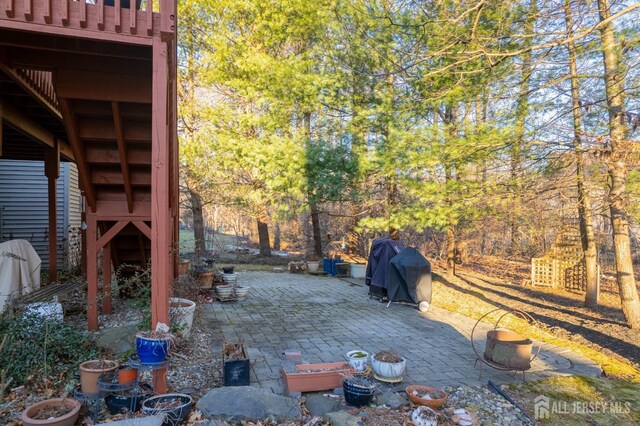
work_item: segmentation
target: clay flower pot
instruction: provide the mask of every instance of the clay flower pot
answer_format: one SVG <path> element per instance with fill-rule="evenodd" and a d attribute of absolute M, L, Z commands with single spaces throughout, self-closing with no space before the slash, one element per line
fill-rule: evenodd
<path fill-rule="evenodd" d="M 86 394 L 95 394 L 99 393 L 98 386 L 98 380 L 101 374 L 115 371 L 118 366 L 116 362 L 109 360 L 89 360 L 79 365 L 81 380 L 81 391 Z"/>
<path fill-rule="evenodd" d="M 406 388 L 407 397 L 415 404 L 426 406 L 433 409 L 439 408 L 441 406 L 447 401 L 448 394 L 442 390 L 437 388 L 427 386 L 415 385 L 411 385 Z"/>
<path fill-rule="evenodd" d="M 42 401 L 30 406 L 22 412 L 21 419 L 24 426 L 40 426 L 44 425 L 53 426 L 73 426 L 77 420 L 81 406 L 80 402 L 76 400 L 68 398 L 55 398 Z M 40 413 L 45 410 L 54 412 L 56 408 L 60 408 L 64 407 L 65 413 L 60 416 L 42 419 L 38 419 Z"/>
<path fill-rule="evenodd" d="M 126 384 L 131 383 L 136 381 L 138 373 L 137 369 L 129 365 L 125 365 L 118 366 L 118 383 L 122 384 Z"/>

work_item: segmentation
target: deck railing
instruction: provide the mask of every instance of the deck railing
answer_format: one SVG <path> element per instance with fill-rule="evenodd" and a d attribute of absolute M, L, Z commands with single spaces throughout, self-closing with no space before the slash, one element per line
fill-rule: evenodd
<path fill-rule="evenodd" d="M 127 0 L 106 0 L 110 5 L 105 4 L 105 0 L 96 0 L 94 4 L 81 0 L 4 0 L 4 10 L 0 9 L 0 27 L 27 29 L 24 23 L 29 23 L 48 26 L 50 30 L 38 27 L 37 31 L 72 35 L 69 30 L 86 30 L 98 33 L 110 33 L 126 35 L 137 37 L 147 37 L 157 35 L 171 35 L 175 33 L 176 0 L 141 0 L 136 5 L 136 0 L 130 0 L 132 8 Z M 78 32 L 74 34 L 80 36 Z"/>
<path fill-rule="evenodd" d="M 39 95 L 45 101 L 52 107 L 59 111 L 60 111 L 59 106 L 52 79 L 52 73 L 48 71 L 17 69 L 14 71 L 22 80 L 24 84 L 28 86 Z"/>

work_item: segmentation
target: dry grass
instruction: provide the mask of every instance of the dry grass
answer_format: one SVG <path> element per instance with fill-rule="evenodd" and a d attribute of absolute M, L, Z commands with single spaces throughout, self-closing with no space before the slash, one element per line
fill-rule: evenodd
<path fill-rule="evenodd" d="M 640 383 L 640 372 L 629 363 L 611 357 L 585 345 L 559 338 L 545 331 L 539 332 L 537 328 L 522 319 L 512 315 L 504 318 L 500 324 L 521 334 L 536 338 L 540 337 L 544 342 L 569 349 L 586 357 L 599 364 L 603 369 L 606 376 L 631 382 Z M 434 283 L 433 304 L 444 309 L 464 315 L 477 320 L 490 311 L 498 308 L 499 306 L 484 299 L 450 288 L 444 291 L 443 277 L 434 276 Z M 495 323 L 504 312 L 499 311 L 485 318 L 486 323 Z M 457 284 L 457 278 L 453 278 L 450 282 Z"/>

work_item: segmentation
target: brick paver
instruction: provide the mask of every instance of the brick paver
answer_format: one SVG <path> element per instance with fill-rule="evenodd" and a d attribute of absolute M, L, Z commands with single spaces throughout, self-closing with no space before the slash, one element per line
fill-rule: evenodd
<path fill-rule="evenodd" d="M 449 385 L 478 385 L 491 380 L 500 384 L 523 379 L 521 373 L 502 372 L 486 366 L 474 365 L 476 358 L 470 344 L 470 334 L 475 321 L 465 316 L 434 307 L 425 315 L 409 306 L 383 304 L 368 298 L 366 286 L 335 278 L 283 273 L 259 272 L 240 272 L 239 282 L 251 287 L 250 296 L 243 302 L 212 303 L 209 314 L 221 329 L 225 342 L 243 342 L 248 349 L 253 364 L 251 376 L 252 385 L 270 389 L 278 394 L 283 392 L 279 371 L 285 349 L 302 350 L 304 360 L 310 363 L 340 361 L 349 350 L 360 349 L 371 353 L 388 348 L 397 349 L 408 361 L 407 373 L 403 384 L 425 384 L 438 387 Z M 526 381 L 565 375 L 580 375 L 597 376 L 601 374 L 601 368 L 591 360 L 565 349 L 543 343 L 540 355 L 526 374 Z M 492 326 L 481 324 L 476 334 L 483 337 Z M 477 341 L 481 351 L 484 347 L 484 339 Z"/>

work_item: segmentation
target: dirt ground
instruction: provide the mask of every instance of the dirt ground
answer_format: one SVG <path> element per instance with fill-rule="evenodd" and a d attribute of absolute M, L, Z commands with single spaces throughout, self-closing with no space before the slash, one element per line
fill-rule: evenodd
<path fill-rule="evenodd" d="M 503 260 L 493 258 L 473 261 L 458 268 L 458 279 L 448 280 L 441 278 L 437 281 L 441 283 L 436 289 L 439 298 L 456 300 L 457 304 L 472 303 L 478 299 L 488 302 L 505 309 L 520 309 L 532 315 L 542 326 L 545 330 L 560 338 L 590 347 L 614 358 L 628 361 L 638 367 L 640 363 L 640 333 L 627 327 L 620 306 L 619 294 L 605 291 L 601 292 L 600 305 L 596 310 L 584 308 L 584 294 L 565 291 L 523 286 L 524 280 L 530 272 L 529 265 L 522 263 Z M 445 274 L 437 262 L 433 270 Z M 460 298 L 461 293 L 469 298 Z"/>

